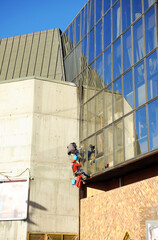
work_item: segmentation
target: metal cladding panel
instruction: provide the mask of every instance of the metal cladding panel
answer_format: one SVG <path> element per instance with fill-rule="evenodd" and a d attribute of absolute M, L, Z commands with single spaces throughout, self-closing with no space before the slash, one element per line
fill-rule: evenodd
<path fill-rule="evenodd" d="M 44 77 L 50 79 L 50 80 L 55 79 L 61 80 L 65 79 L 64 73 L 61 40 L 60 29 L 53 29 L 50 30 L 34 33 L 3 39 L 0 40 L 0 80 L 7 80 L 17 78 L 21 78 L 31 76 Z"/>

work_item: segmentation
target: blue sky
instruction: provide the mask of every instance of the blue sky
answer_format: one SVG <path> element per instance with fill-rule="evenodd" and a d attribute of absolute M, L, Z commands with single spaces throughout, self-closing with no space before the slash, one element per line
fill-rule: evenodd
<path fill-rule="evenodd" d="M 63 32 L 66 28 L 82 8 L 88 0 L 0 0 L 1 2 L 0 26 L 0 38 L 4 38 L 18 35 L 46 30 L 59 27 Z"/>

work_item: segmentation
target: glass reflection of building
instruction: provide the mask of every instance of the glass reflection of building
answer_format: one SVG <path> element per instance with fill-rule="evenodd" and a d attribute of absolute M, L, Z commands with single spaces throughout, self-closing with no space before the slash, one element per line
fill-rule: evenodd
<path fill-rule="evenodd" d="M 157 20 L 158 8 L 157 1 L 153 0 L 89 0 L 73 21 L 62 35 L 65 71 L 66 71 L 66 80 L 76 83 L 80 88 L 80 93 L 82 96 L 80 99 L 80 143 L 84 158 L 83 166 L 90 174 L 96 174 L 101 171 L 105 171 L 127 161 L 132 160 L 149 153 L 157 150 L 158 146 L 158 78 L 157 53 L 158 31 Z"/>

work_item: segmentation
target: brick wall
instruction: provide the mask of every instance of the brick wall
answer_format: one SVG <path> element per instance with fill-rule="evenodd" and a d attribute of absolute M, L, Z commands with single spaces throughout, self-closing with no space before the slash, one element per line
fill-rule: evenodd
<path fill-rule="evenodd" d="M 86 198 L 81 200 L 80 223 L 80 240 L 122 240 L 127 230 L 133 240 L 146 240 L 145 221 L 150 220 L 158 219 L 158 211 L 156 210 L 158 206 L 158 177 L 154 177 L 149 179 L 135 183 L 119 188 L 107 192 L 103 192 L 92 197 Z"/>

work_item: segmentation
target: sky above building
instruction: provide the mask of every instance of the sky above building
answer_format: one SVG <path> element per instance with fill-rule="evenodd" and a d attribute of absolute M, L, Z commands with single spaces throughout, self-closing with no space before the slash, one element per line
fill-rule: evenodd
<path fill-rule="evenodd" d="M 35 32 L 42 31 L 54 28 L 60 28 L 63 32 L 71 22 L 82 8 L 88 0 L 13 0 L 1 0 L 0 28 L 0 38 L 4 38 L 19 35 Z"/>

